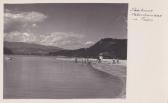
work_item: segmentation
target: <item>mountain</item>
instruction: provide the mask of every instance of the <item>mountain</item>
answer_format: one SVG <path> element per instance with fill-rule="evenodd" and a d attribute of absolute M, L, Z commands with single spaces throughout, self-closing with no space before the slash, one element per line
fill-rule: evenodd
<path fill-rule="evenodd" d="M 55 52 L 60 50 L 64 50 L 62 49 L 57 47 L 51 46 L 47 46 L 36 44 L 29 43 L 19 42 L 9 42 L 5 41 L 4 44 L 4 54 L 10 54 L 25 55 L 47 55 L 51 52 Z"/>
<path fill-rule="evenodd" d="M 127 39 L 117 39 L 109 38 L 105 38 L 103 39 L 102 39 L 93 45 L 88 48 L 82 48 L 74 50 L 62 50 L 55 52 L 50 52 L 50 55 L 56 55 L 56 56 L 58 55 L 74 57 L 74 56 L 79 57 L 86 57 L 95 58 L 100 54 L 104 56 L 106 58 L 113 58 L 126 59 L 127 57 Z"/>
<path fill-rule="evenodd" d="M 4 53 L 7 54 L 27 55 L 42 55 L 59 56 L 77 57 L 82 57 L 97 58 L 99 54 L 103 55 L 104 58 L 112 58 L 127 59 L 127 39 L 117 39 L 109 38 L 105 38 L 103 39 L 102 39 L 93 45 L 87 48 L 83 48 L 72 50 L 68 50 L 52 46 L 46 46 L 37 44 L 33 44 L 20 42 L 4 42 Z"/>
<path fill-rule="evenodd" d="M 111 58 L 115 58 L 126 59 L 127 57 L 127 40 L 125 39 L 119 39 L 105 38 L 106 39 L 102 39 L 99 41 L 94 45 L 89 48 L 88 49 L 88 55 L 96 57 L 94 56 L 96 56 L 100 54 L 101 53 L 106 57 Z"/>

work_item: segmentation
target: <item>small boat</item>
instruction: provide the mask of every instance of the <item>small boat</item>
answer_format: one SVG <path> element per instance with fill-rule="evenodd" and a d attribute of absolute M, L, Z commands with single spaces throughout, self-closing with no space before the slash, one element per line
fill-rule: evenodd
<path fill-rule="evenodd" d="M 11 57 L 5 57 L 6 60 L 13 60 L 13 58 Z"/>

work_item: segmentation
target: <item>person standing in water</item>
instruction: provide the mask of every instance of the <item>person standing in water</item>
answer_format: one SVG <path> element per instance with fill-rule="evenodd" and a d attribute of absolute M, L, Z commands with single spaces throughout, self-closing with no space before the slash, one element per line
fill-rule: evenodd
<path fill-rule="evenodd" d="M 100 63 L 103 61 L 103 56 L 101 55 L 99 55 Z"/>
<path fill-rule="evenodd" d="M 79 62 L 78 61 L 76 56 L 75 59 L 75 63 Z"/>
<path fill-rule="evenodd" d="M 98 63 L 101 63 L 103 59 L 103 56 L 101 55 L 100 54 L 97 58 Z"/>

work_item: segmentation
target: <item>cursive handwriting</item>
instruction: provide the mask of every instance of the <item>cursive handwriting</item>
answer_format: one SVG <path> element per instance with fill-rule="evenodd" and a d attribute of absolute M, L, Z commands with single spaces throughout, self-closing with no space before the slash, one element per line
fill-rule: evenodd
<path fill-rule="evenodd" d="M 152 9 L 137 8 L 131 8 L 130 11 L 130 15 L 132 19 L 132 20 L 141 21 L 154 21 L 155 18 L 161 18 L 162 16 L 162 15 L 157 13 Z"/>

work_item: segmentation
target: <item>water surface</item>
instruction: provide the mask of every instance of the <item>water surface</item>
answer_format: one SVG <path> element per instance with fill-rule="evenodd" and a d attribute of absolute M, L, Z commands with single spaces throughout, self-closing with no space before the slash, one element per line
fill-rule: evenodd
<path fill-rule="evenodd" d="M 76 63 L 72 61 L 68 61 L 58 60 L 57 61 L 55 57 L 50 57 L 30 56 L 7 56 L 13 58 L 12 60 L 4 59 L 4 98 L 21 99 L 60 99 L 83 98 L 115 98 L 119 96 L 122 90 L 123 86 L 123 82 L 117 77 L 96 70 L 90 67 L 90 66 L 86 64 Z M 7 57 L 6 55 L 5 58 Z"/>

